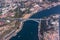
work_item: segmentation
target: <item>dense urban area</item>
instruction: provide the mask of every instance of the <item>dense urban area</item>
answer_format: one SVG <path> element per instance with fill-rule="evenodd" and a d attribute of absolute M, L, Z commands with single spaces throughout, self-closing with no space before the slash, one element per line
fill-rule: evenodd
<path fill-rule="evenodd" d="M 55 40 L 53 38 L 57 38 L 57 40 L 59 39 L 59 36 L 58 35 L 60 34 L 58 33 L 58 28 L 57 28 L 59 26 L 59 16 L 60 16 L 60 14 L 54 14 L 54 15 L 50 15 L 49 17 L 45 17 L 40 19 L 29 19 L 29 17 L 31 17 L 32 15 L 36 14 L 37 12 L 45 10 L 45 9 L 49 9 L 58 5 L 60 5 L 60 0 L 0 0 L 0 40 L 9 40 L 12 36 L 15 36 L 17 32 L 18 33 L 22 28 L 23 23 L 25 20 L 40 20 L 42 22 L 40 23 L 41 25 L 39 26 L 40 27 L 40 26 L 49 26 L 47 30 L 43 30 L 39 28 L 39 30 L 38 30 L 38 37 L 39 37 L 39 40 L 41 39 L 41 40 L 48 40 L 48 37 L 50 37 L 51 38 L 51 40 Z M 52 36 L 53 33 L 51 34 L 51 32 L 53 32 L 54 31 L 55 34 Z M 55 27 L 55 29 L 53 30 L 53 27 Z M 50 27 L 52 27 L 50 31 Z M 43 36 L 43 32 L 44 32 L 44 36 Z M 40 31 L 43 31 L 40 33 Z M 49 30 L 48 32 L 47 30 Z M 45 33 L 44 31 L 46 31 Z M 42 23 L 45 22 L 45 23 Z M 42 21 L 42 20 L 44 20 Z M 55 36 L 57 36 L 55 37 Z M 53 31 L 52 31 L 53 30 Z M 45 37 L 44 36 L 45 36 Z M 52 36 L 52 37 L 51 36 Z M 43 37 L 44 37 L 44 38 Z"/>

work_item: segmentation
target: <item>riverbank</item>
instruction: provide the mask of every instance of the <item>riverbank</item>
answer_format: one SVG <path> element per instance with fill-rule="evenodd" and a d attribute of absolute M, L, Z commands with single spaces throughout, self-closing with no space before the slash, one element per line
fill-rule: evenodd
<path fill-rule="evenodd" d="M 25 14 L 25 16 L 21 18 L 26 19 L 27 19 L 33 15 L 36 14 L 37 10 L 36 12 L 34 12 L 30 14 Z M 19 29 L 16 33 L 20 31 Z M 10 39 L 12 36 L 9 38 Z M 41 11 L 40 9 L 39 11 Z M 7 38 L 6 40 L 8 40 Z M 22 27 L 22 26 L 21 25 L 21 27 Z M 4 40 L 5 40 L 5 39 L 4 38 Z"/>
<path fill-rule="evenodd" d="M 44 17 L 58 13 L 60 14 L 60 6 L 57 6 L 50 9 L 48 10 L 45 10 L 41 12 L 38 12 L 38 13 L 34 14 L 35 16 L 34 16 L 36 18 L 37 17 L 37 18 L 41 18 L 41 16 Z M 21 32 L 19 32 L 19 34 L 16 35 L 20 35 Z M 14 36 L 17 37 L 18 40 L 18 36 Z M 27 29 L 26 27 L 25 29 Z M 23 31 L 25 33 L 25 31 Z M 13 38 L 16 39 L 16 38 Z M 27 27 L 29 26 L 29 25 Z M 31 25 L 30 26 L 31 27 Z M 28 32 L 30 32 L 28 31 Z M 43 13 L 42 13 L 43 12 Z M 33 16 L 33 15 L 32 15 Z M 38 15 L 38 16 L 37 15 Z M 32 17 L 33 18 L 33 17 Z M 28 24 L 28 23 L 27 23 Z M 25 25 L 24 26 L 25 26 Z M 24 35 L 25 36 L 25 35 Z M 29 36 L 28 37 L 29 37 Z M 12 40 L 12 39 L 11 39 Z"/>

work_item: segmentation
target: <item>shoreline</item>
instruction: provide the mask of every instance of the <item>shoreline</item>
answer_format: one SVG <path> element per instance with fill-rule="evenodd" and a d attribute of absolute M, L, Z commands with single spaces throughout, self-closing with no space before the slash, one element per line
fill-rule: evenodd
<path fill-rule="evenodd" d="M 21 25 L 20 23 L 21 30 L 20 28 L 15 31 L 15 33 L 14 33 L 6 39 L 2 39 L 4 40 L 8 40 L 12 37 L 16 35 L 17 35 L 18 32 L 21 31 L 23 25 L 23 21 Z M 29 14 L 28 18 L 26 14 L 25 17 L 22 18 L 24 19 L 28 19 L 33 15 L 37 13 L 38 11 L 34 12 L 31 12 L 33 13 Z M 45 10 L 44 8 L 43 10 Z M 42 11 L 41 9 L 40 11 Z M 56 4 L 56 6 L 57 6 L 57 5 Z M 54 7 L 55 7 L 55 6 L 54 5 Z M 48 9 L 48 8 L 47 7 L 47 9 Z M 7 35 L 8 35 L 8 34 L 7 33 Z"/>
<path fill-rule="evenodd" d="M 17 35 L 17 33 L 23 28 L 19 28 L 20 29 L 14 30 L 11 32 L 11 33 L 5 36 L 5 38 L 3 38 L 3 40 L 9 40 L 11 37 L 13 37 Z M 21 22 L 20 26 L 19 27 L 23 26 L 23 23 Z M 13 34 L 12 32 L 14 32 Z M 12 34 L 11 36 L 10 34 Z M 7 36 L 8 38 L 6 38 Z M 10 36 L 9 35 L 10 35 Z M 9 36 L 9 37 L 8 36 Z"/>

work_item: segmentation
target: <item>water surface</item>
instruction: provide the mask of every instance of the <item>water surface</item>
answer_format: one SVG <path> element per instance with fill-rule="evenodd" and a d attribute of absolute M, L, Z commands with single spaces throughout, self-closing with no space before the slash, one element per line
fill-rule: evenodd
<path fill-rule="evenodd" d="M 25 22 L 24 23 L 23 28 L 19 33 L 18 32 L 16 36 L 11 38 L 10 40 L 38 40 L 38 23 L 34 21 L 30 20 L 29 20 Z"/>
<path fill-rule="evenodd" d="M 24 22 L 23 28 L 19 33 L 18 32 L 16 36 L 11 38 L 10 40 L 38 40 L 38 23 L 34 21 L 30 21 L 32 20 Z M 53 14 L 60 14 L 60 5 L 55 7 L 54 7 L 50 9 L 47 9 L 37 13 L 38 14 L 35 14 L 29 18 L 40 18 L 47 17 Z"/>

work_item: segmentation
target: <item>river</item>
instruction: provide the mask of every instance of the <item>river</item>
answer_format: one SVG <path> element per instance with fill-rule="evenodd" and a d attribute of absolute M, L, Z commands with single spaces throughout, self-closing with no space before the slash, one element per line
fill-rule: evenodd
<path fill-rule="evenodd" d="M 11 38 L 10 40 L 38 40 L 38 23 L 34 21 L 30 20 L 26 20 L 28 21 L 25 21 L 22 29 L 20 32 L 18 32 L 16 36 Z M 53 14 L 60 14 L 60 5 L 59 5 L 55 7 L 52 7 L 54 8 L 44 10 L 40 12 L 38 12 L 30 17 L 31 18 L 40 18 L 47 17 Z"/>

